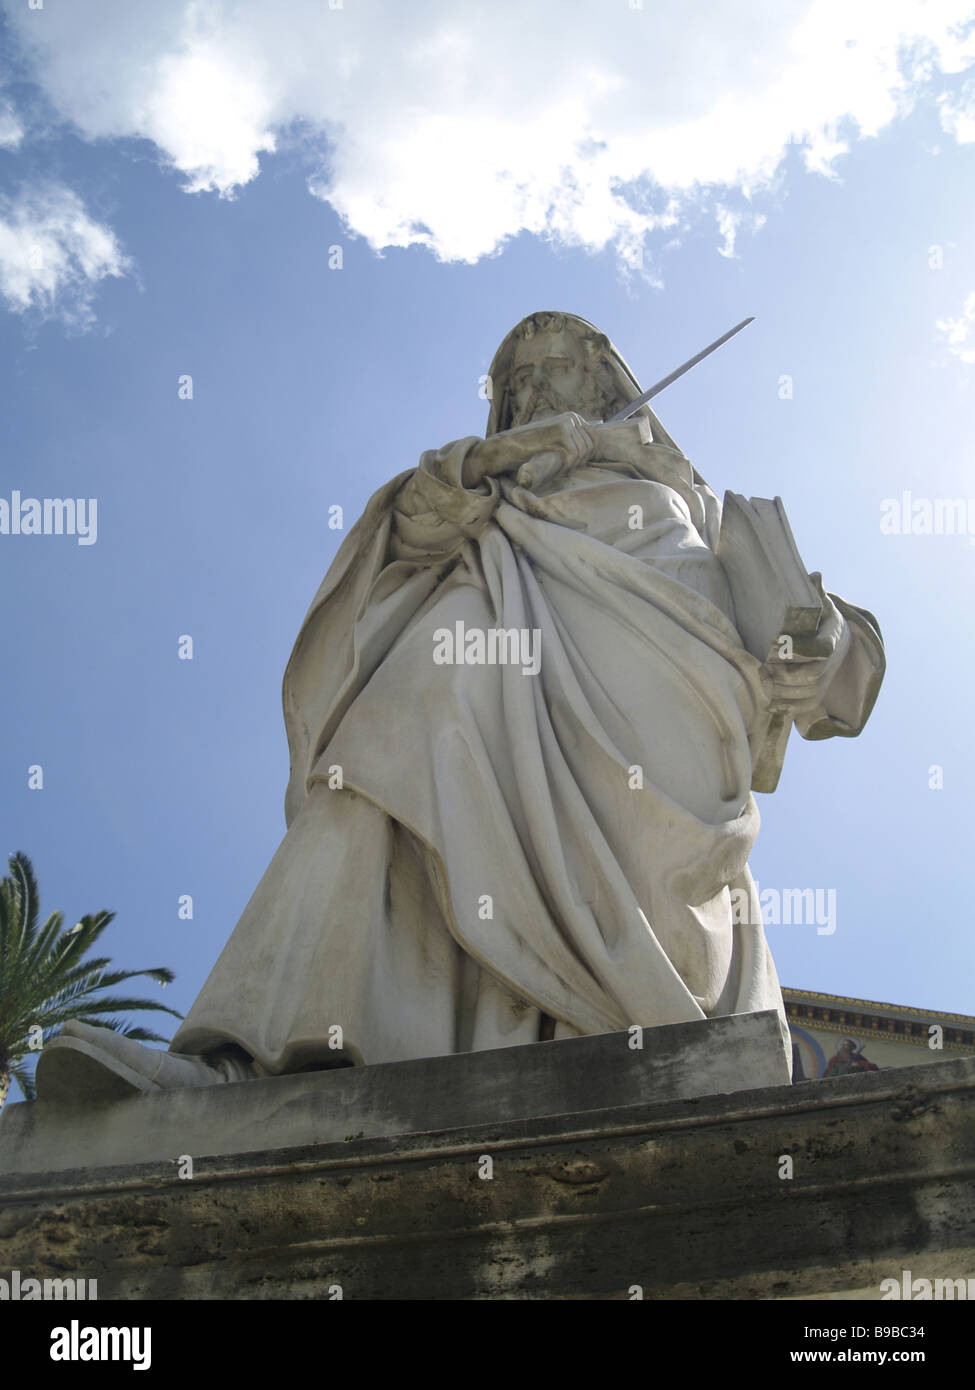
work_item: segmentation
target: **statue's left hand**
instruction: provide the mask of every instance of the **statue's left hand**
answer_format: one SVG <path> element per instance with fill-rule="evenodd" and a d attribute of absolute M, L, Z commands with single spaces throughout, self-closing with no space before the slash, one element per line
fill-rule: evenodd
<path fill-rule="evenodd" d="M 538 489 L 563 473 L 594 456 L 606 461 L 633 462 L 634 449 L 639 455 L 646 446 L 652 446 L 652 433 L 649 419 L 641 416 L 614 424 L 608 424 L 587 420 L 583 421 L 583 427 L 591 446 L 576 458 L 549 452 L 540 452 L 520 467 L 516 475 L 516 483 L 523 488 Z"/>
<path fill-rule="evenodd" d="M 794 717 L 813 711 L 821 705 L 824 694 L 846 654 L 850 641 L 849 629 L 844 619 L 823 587 L 821 574 L 815 573 L 810 576 L 818 591 L 823 605 L 823 615 L 816 633 L 806 636 L 790 636 L 787 649 L 791 648 L 787 657 L 774 655 L 765 663 L 774 681 L 773 703 L 788 710 Z"/>
<path fill-rule="evenodd" d="M 572 411 L 522 424 L 478 442 L 468 454 L 464 464 L 463 483 L 464 487 L 474 487 L 485 478 L 514 472 L 520 486 L 538 486 L 543 479 L 554 477 L 558 472 L 582 462 L 592 455 L 593 438 L 581 416 Z"/>

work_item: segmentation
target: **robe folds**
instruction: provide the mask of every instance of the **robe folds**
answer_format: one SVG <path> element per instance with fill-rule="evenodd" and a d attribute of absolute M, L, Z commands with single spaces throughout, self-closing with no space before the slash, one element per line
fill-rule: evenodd
<path fill-rule="evenodd" d="M 473 436 L 423 455 L 418 466 L 378 490 L 342 546 L 304 621 L 286 672 L 283 696 L 291 759 L 284 839 L 173 1043 L 176 1052 L 197 1053 L 235 1042 L 269 1075 L 337 1059 L 367 1064 L 537 1040 L 543 1014 L 556 1021 L 556 1038 L 768 1009 L 785 1012 L 747 860 L 760 824 L 750 779 L 769 719 L 771 676 L 741 643 L 725 575 L 715 553 L 721 505 L 676 446 L 642 442 L 639 427 L 629 422 L 599 431 L 599 457 L 531 493 L 508 475 L 465 489 L 462 470 Z M 857 734 L 869 715 L 884 670 L 883 644 L 871 615 L 834 598 L 846 622 L 845 654 L 818 710 L 798 725 L 807 738 Z M 464 632 L 504 629 L 538 633 L 540 664 L 536 675 L 514 662 L 444 664 L 433 655 L 462 623 Z"/>

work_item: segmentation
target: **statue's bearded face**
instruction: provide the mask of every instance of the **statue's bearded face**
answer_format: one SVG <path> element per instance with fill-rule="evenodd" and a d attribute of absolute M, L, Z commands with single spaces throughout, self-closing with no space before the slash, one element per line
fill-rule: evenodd
<path fill-rule="evenodd" d="M 573 410 L 587 419 L 601 422 L 606 396 L 596 379 L 591 359 L 583 343 L 568 329 L 558 331 L 540 332 L 518 342 L 514 350 L 509 387 L 512 405 L 512 426 Z"/>

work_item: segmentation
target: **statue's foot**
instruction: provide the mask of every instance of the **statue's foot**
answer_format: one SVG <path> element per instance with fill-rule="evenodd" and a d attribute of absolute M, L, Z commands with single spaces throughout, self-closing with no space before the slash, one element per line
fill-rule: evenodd
<path fill-rule="evenodd" d="M 247 1079 L 256 1075 L 244 1058 L 230 1051 L 207 1060 L 147 1047 L 112 1030 L 74 1021 L 65 1023 L 60 1034 L 45 1045 L 37 1066 L 36 1079 L 39 1099 L 64 1103 L 123 1099 L 136 1093 L 190 1086 L 197 1087 Z"/>

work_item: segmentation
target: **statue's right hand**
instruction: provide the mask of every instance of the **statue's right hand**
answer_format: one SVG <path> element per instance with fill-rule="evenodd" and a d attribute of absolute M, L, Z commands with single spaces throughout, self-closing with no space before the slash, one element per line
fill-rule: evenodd
<path fill-rule="evenodd" d="M 554 472 L 577 466 L 591 457 L 594 441 L 581 416 L 572 411 L 530 422 L 491 436 L 478 444 L 468 454 L 464 470 L 465 486 L 474 486 L 484 478 L 517 471 L 539 454 L 557 455 L 559 468 L 546 470 L 546 477 L 554 476 Z"/>

